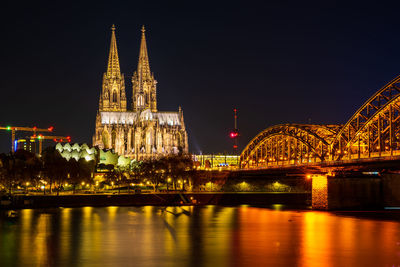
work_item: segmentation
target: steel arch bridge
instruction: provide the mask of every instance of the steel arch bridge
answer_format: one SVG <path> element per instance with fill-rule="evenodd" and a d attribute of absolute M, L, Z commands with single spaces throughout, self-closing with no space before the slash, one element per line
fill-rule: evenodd
<path fill-rule="evenodd" d="M 359 108 L 349 120 L 343 125 L 284 124 L 268 127 L 251 140 L 242 152 L 240 158 L 242 168 L 259 168 L 280 167 L 313 164 L 329 162 L 352 160 L 387 159 L 391 157 L 400 155 L 400 75 L 379 90 Z"/>

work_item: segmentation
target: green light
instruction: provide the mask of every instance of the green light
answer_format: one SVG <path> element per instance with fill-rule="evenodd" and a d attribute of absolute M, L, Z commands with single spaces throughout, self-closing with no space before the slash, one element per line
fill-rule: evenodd
<path fill-rule="evenodd" d="M 11 130 L 11 127 L 9 126 L 7 126 L 7 130 Z"/>
<path fill-rule="evenodd" d="M 41 136 L 39 134 L 38 139 L 41 139 Z"/>

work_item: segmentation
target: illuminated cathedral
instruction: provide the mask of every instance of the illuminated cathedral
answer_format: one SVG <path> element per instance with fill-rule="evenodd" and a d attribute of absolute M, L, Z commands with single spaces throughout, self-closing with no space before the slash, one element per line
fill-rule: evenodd
<path fill-rule="evenodd" d="M 103 76 L 102 88 L 99 101 L 99 109 L 96 118 L 96 122 L 95 133 L 93 137 L 93 145 L 103 149 L 113 149 L 116 153 L 139 160 L 154 158 L 170 154 L 188 153 L 188 140 L 184 122 L 183 113 L 181 108 L 177 111 L 158 111 L 157 106 L 157 83 L 150 69 L 144 26 L 142 32 L 137 70 L 133 72 L 132 81 L 132 108 L 128 110 L 128 102 L 125 91 L 125 83 L 124 76 L 121 72 L 120 68 L 115 31 L 115 27 L 113 24 L 111 36 L 111 41 L 107 69 Z"/>

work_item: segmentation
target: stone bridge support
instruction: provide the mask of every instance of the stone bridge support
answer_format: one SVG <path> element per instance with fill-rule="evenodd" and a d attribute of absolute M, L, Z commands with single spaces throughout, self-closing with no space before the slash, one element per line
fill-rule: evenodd
<path fill-rule="evenodd" d="M 388 173 L 382 175 L 382 193 L 383 203 L 385 207 L 400 207 L 400 174 L 396 173 Z"/>

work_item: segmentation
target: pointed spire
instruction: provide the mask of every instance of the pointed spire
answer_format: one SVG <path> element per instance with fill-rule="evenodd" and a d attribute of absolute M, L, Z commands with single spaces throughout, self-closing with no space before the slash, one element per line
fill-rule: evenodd
<path fill-rule="evenodd" d="M 121 77 L 120 66 L 119 62 L 117 46 L 115 32 L 115 25 L 113 24 L 111 28 L 112 32 L 110 48 L 109 55 L 107 70 L 107 77 Z"/>
<path fill-rule="evenodd" d="M 145 35 L 145 28 L 143 24 L 141 31 L 142 31 L 142 35 L 140 49 L 138 67 L 137 74 L 138 72 L 138 74 L 139 79 L 140 85 L 142 81 L 147 79 L 151 77 L 149 62 L 146 40 Z"/>

